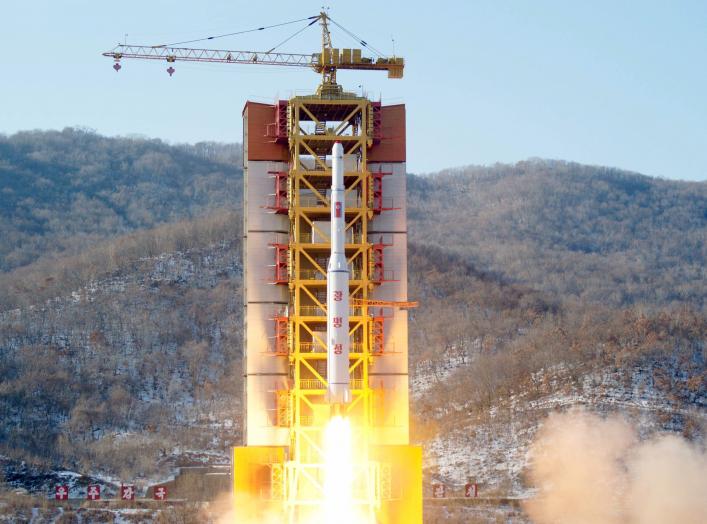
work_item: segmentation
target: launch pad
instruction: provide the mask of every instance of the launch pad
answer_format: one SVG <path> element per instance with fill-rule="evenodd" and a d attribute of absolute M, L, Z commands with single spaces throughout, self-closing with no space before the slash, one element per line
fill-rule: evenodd
<path fill-rule="evenodd" d="M 331 417 L 327 370 L 327 261 L 331 247 L 332 148 L 337 141 L 343 146 L 344 182 L 344 249 L 348 271 L 348 316 L 350 345 L 348 367 L 351 401 L 340 406 L 342 416 L 350 422 L 354 461 L 351 494 L 357 518 L 354 522 L 409 523 L 422 522 L 421 448 L 409 445 L 408 406 L 407 311 L 393 306 L 407 300 L 405 186 L 405 106 L 386 106 L 348 92 L 320 89 L 316 95 L 295 97 L 272 105 L 248 102 L 243 110 L 244 134 L 245 225 L 244 229 L 245 305 L 246 446 L 233 449 L 235 511 L 241 507 L 253 517 L 273 512 L 289 522 L 312 522 L 325 498 L 327 461 L 324 434 Z"/>

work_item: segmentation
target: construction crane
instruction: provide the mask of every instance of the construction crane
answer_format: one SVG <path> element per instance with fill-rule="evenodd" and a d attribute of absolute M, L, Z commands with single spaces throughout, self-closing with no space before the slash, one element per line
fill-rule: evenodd
<path fill-rule="evenodd" d="M 389 78 L 398 79 L 403 77 L 404 58 L 383 56 L 365 41 L 332 20 L 324 10 L 318 15 L 298 20 L 256 28 L 244 31 L 173 44 L 152 46 L 119 44 L 113 49 L 102 54 L 114 60 L 113 68 L 118 72 L 121 68 L 121 60 L 128 59 L 163 60 L 169 64 L 167 71 L 171 77 L 175 71 L 174 65 L 177 61 L 280 66 L 309 68 L 322 75 L 322 81 L 319 94 L 336 94 L 341 92 L 341 87 L 336 84 L 336 71 L 340 69 L 347 70 L 364 70 L 387 71 Z M 267 29 L 290 24 L 297 22 L 307 22 L 306 26 L 268 51 L 247 51 L 176 47 L 182 44 L 208 40 Z M 322 46 L 320 52 L 308 54 L 282 53 L 273 51 L 278 47 L 318 21 L 322 31 Z M 361 49 L 341 49 L 333 48 L 329 26 L 330 22 L 340 28 L 366 48 L 377 54 L 377 58 L 363 56 Z"/>

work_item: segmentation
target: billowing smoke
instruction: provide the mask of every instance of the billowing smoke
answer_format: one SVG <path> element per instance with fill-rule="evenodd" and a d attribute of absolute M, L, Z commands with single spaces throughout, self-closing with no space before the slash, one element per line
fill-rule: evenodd
<path fill-rule="evenodd" d="M 692 523 L 707 523 L 707 457 L 703 449 L 699 450 L 680 437 L 669 435 L 646 443 L 638 447 L 631 458 L 630 467 L 631 480 L 627 494 L 627 504 L 631 523 L 654 524 L 670 522 L 691 524 Z"/>
<path fill-rule="evenodd" d="M 539 490 L 537 496 L 526 504 L 527 513 L 535 524 L 702 524 L 707 522 L 707 455 L 704 448 L 673 435 L 660 436 L 645 442 L 639 441 L 634 430 L 624 421 L 616 417 L 604 418 L 582 411 L 574 411 L 563 414 L 552 414 L 541 429 L 531 450 L 533 461 L 530 473 L 532 482 Z"/>

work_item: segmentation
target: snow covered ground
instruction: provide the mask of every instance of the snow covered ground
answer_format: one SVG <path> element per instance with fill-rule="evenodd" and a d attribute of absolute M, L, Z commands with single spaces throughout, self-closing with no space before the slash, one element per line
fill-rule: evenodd
<path fill-rule="evenodd" d="M 699 407 L 704 398 L 693 407 L 687 407 L 653 386 L 650 369 L 634 368 L 627 373 L 614 370 L 606 370 L 585 375 L 575 382 L 564 369 L 555 369 L 536 378 L 550 383 L 552 392 L 532 399 L 527 392 L 499 400 L 492 408 L 473 418 L 467 415 L 456 417 L 462 423 L 449 425 L 426 445 L 424 450 L 425 468 L 432 480 L 460 488 L 469 480 L 479 483 L 480 495 L 514 496 L 523 498 L 532 496 L 534 490 L 524 483 L 523 473 L 530 461 L 528 450 L 544 418 L 552 411 L 580 407 L 601 414 L 619 414 L 628 420 L 642 438 L 660 431 L 683 431 L 686 417 L 697 418 L 707 425 L 707 413 Z"/>

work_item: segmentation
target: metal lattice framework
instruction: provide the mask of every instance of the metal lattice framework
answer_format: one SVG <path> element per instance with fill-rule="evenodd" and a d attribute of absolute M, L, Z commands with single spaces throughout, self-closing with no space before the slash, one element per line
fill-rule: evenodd
<path fill-rule="evenodd" d="M 279 65 L 297 67 L 314 67 L 318 65 L 319 55 L 315 54 L 272 53 L 253 51 L 241 51 L 155 46 L 127 45 L 118 45 L 114 50 L 103 54 L 116 60 L 135 58 L 151 60 L 163 60 L 171 63 L 179 61 L 243 64 Z"/>
<path fill-rule="evenodd" d="M 328 221 L 330 206 L 327 190 L 331 183 L 331 168 L 326 159 L 336 141 L 342 142 L 348 163 L 345 173 L 346 199 L 346 253 L 351 272 L 349 296 L 358 303 L 349 312 L 351 348 L 349 370 L 352 387 L 352 402 L 344 408 L 356 432 L 357 449 L 366 455 L 373 419 L 373 392 L 369 385 L 369 368 L 374 358 L 372 343 L 373 321 L 368 314 L 366 301 L 373 286 L 371 250 L 367 230 L 373 211 L 371 175 L 367 168 L 367 148 L 372 141 L 371 104 L 367 99 L 351 95 L 347 98 L 296 97 L 289 101 L 288 116 L 290 163 L 288 192 L 290 228 L 290 294 L 288 344 L 292 388 L 289 392 L 290 459 L 286 465 L 284 496 L 291 520 L 295 519 L 299 507 L 321 501 L 322 433 L 328 420 L 329 406 L 324 400 L 326 392 L 326 261 L 330 248 L 328 229 L 323 223 Z M 356 501 L 372 518 L 380 500 L 379 465 L 359 456 L 355 494 Z"/>

